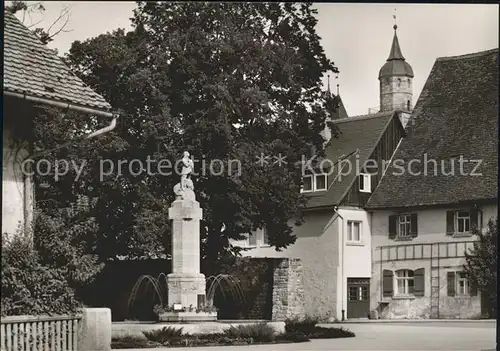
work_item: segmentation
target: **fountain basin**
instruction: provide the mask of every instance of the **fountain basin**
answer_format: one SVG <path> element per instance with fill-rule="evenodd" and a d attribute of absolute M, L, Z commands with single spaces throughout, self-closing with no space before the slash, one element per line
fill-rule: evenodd
<path fill-rule="evenodd" d="M 245 325 L 251 324 L 266 323 L 274 328 L 276 333 L 277 334 L 285 332 L 285 323 L 282 321 L 247 320 L 228 321 L 221 320 L 217 321 L 211 321 L 195 323 L 177 322 L 160 322 L 160 323 L 152 321 L 148 322 L 127 321 L 125 322 L 113 322 L 112 327 L 112 337 L 117 337 L 132 336 L 145 339 L 146 338 L 143 332 L 148 332 L 156 330 L 160 330 L 166 327 L 182 328 L 184 333 L 189 334 L 206 334 L 223 333 L 224 331 L 232 326 Z"/>
<path fill-rule="evenodd" d="M 170 312 L 165 312 L 158 314 L 158 318 L 160 322 L 177 322 L 188 323 L 213 321 L 217 321 L 217 312 L 200 312 L 190 311 L 192 312 L 186 311 L 168 311 Z"/>

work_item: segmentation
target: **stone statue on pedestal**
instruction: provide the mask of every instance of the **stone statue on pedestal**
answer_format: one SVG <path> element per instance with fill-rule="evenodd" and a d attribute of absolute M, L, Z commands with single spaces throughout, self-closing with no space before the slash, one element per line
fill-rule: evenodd
<path fill-rule="evenodd" d="M 200 222 L 203 218 L 203 211 L 195 198 L 193 182 L 190 178 L 193 168 L 193 161 L 185 150 L 182 161 L 181 181 L 174 186 L 176 199 L 169 208 L 169 218 L 172 224 L 171 246 L 172 250 L 172 272 L 167 275 L 168 306 L 174 311 L 166 311 L 159 314 L 159 320 L 165 322 L 215 321 L 218 313 L 211 311 L 204 311 L 206 298 L 206 284 L 205 277 L 200 271 Z"/>
<path fill-rule="evenodd" d="M 184 151 L 182 161 L 181 159 L 182 164 L 181 177 L 180 183 L 176 184 L 173 190 L 176 195 L 177 199 L 188 199 L 193 200 L 195 199 L 194 190 L 194 185 L 190 177 L 194 167 L 194 163 L 190 156 L 189 151 Z"/>

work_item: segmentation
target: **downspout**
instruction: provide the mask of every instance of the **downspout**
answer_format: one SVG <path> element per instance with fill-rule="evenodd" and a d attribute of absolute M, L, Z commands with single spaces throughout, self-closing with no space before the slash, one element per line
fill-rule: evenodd
<path fill-rule="evenodd" d="M 344 221 L 345 221 L 343 217 L 338 211 L 338 206 L 334 206 L 334 210 L 337 214 L 342 220 L 341 231 L 341 242 L 342 246 L 341 257 L 341 297 L 342 317 L 342 321 L 345 321 L 345 314 L 344 297 L 345 275 L 344 266 L 345 268 L 344 259 L 345 244 L 344 225 Z"/>
<path fill-rule="evenodd" d="M 3 90 L 3 95 L 23 99 L 29 101 L 42 103 L 48 105 L 56 107 L 63 108 L 74 111 L 104 117 L 114 117 L 108 126 L 86 135 L 48 150 L 36 152 L 27 157 L 26 159 L 31 158 L 36 158 L 47 154 L 51 152 L 81 141 L 95 137 L 113 130 L 116 126 L 117 120 L 119 116 L 117 113 L 108 112 L 76 105 L 69 103 L 56 101 L 44 98 L 32 96 L 25 93 L 17 93 Z"/>

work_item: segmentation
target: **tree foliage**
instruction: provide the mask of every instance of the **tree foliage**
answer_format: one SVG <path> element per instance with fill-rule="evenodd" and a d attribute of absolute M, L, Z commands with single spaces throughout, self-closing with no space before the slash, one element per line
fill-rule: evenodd
<path fill-rule="evenodd" d="M 35 315 L 62 314 L 75 312 L 81 305 L 75 297 L 75 290 L 68 284 L 65 268 L 50 266 L 42 264 L 38 253 L 33 247 L 30 236 L 16 235 L 10 242 L 5 235 L 2 239 L 1 280 L 2 297 L 1 302 L 1 316 L 16 315 Z"/>
<path fill-rule="evenodd" d="M 490 307 L 496 310 L 497 294 L 498 251 L 497 247 L 498 233 L 497 219 L 489 219 L 488 226 L 486 233 L 484 233 L 480 230 L 475 230 L 474 234 L 478 236 L 478 241 L 474 243 L 474 246 L 471 252 L 465 252 L 466 258 L 466 263 L 464 266 L 464 270 L 469 280 L 478 287 L 482 294 L 486 295 L 490 303 Z"/>
<path fill-rule="evenodd" d="M 132 21 L 133 30 L 129 32 L 119 29 L 82 42 L 75 41 L 64 60 L 81 78 L 122 112 L 116 132 L 64 151 L 66 156 L 88 161 L 85 173 L 77 182 L 45 179 L 49 186 L 40 192 L 43 199 L 61 203 L 81 192 L 97 199 L 95 217 L 100 228 L 95 251 L 103 257 L 157 255 L 168 249 L 168 208 L 173 199 L 172 187 L 180 180 L 178 175 L 159 175 L 156 168 L 159 160 L 177 161 L 185 149 L 206 162 L 195 162 L 195 192 L 205 214 L 201 228 L 203 258 L 214 262 L 224 253 L 239 251 L 229 243 L 258 228 L 267 227 L 270 244 L 279 250 L 295 242 L 290 221 L 297 219 L 299 225 L 306 198 L 300 193 L 302 156 L 309 157 L 313 149 L 321 156 L 324 142 L 319 133 L 326 125 L 327 111 L 331 111 L 331 97 L 322 90 L 321 78 L 328 71 L 338 71 L 325 55 L 315 30 L 315 10 L 307 3 L 204 3 L 138 2 Z M 89 123 L 80 129 L 66 117 L 55 123 L 48 112 L 37 129 L 38 135 L 51 134 L 40 139 L 39 147 L 65 140 L 67 131 L 90 129 Z M 99 180 L 99 161 L 109 159 L 115 168 L 113 173 Z M 152 160 L 153 172 L 139 171 L 129 166 L 131 160 L 139 160 L 146 166 L 148 157 Z M 260 154 L 270 156 L 268 165 L 256 163 Z M 117 164 L 120 159 L 128 162 L 118 175 Z M 287 164 L 272 164 L 280 153 Z M 222 165 L 222 173 L 210 172 L 210 163 L 215 171 Z"/>

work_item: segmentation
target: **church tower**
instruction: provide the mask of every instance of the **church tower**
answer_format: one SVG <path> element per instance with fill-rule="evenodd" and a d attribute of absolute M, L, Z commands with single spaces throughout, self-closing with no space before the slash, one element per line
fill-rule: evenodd
<path fill-rule="evenodd" d="M 412 81 L 414 76 L 412 68 L 405 60 L 402 54 L 396 31 L 398 27 L 395 23 L 394 28 L 394 35 L 389 56 L 386 62 L 379 71 L 380 91 L 380 112 L 391 111 L 401 111 L 406 115 L 412 110 L 413 106 Z"/>

